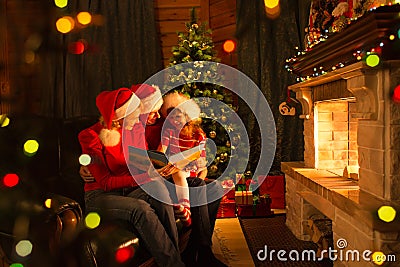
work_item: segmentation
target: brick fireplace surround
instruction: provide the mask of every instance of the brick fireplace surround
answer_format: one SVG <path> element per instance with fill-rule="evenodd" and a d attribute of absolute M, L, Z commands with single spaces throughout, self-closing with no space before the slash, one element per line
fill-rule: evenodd
<path fill-rule="evenodd" d="M 381 266 L 400 266 L 400 103 L 395 103 L 391 98 L 394 88 L 400 84 L 400 39 L 393 42 L 389 41 L 389 35 L 397 35 L 400 27 L 400 4 L 376 8 L 342 30 L 289 63 L 292 72 L 302 77 L 311 76 L 311 79 L 289 86 L 302 106 L 302 113 L 299 117 L 304 119 L 304 162 L 283 162 L 281 168 L 285 174 L 287 215 L 286 224 L 296 237 L 303 240 L 315 239 L 315 233 L 310 232 L 309 223 L 310 218 L 326 217 L 330 219 L 333 233 L 333 244 L 337 257 L 341 253 L 348 256 L 334 260 L 334 266 L 377 266 L 371 261 L 365 261 L 362 257 L 363 251 L 380 252 L 391 257 Z M 376 67 L 369 67 L 362 61 L 357 61 L 353 53 L 358 50 L 369 51 L 381 43 L 385 45 L 381 47 L 380 62 Z M 397 212 L 395 219 L 389 222 L 380 220 L 376 211 L 383 205 L 393 207 Z M 312 76 L 316 69 L 331 70 L 320 76 Z M 358 251 L 361 260 L 353 259 L 351 253 L 355 256 Z M 345 66 L 340 69 L 340 62 L 346 62 Z"/>
<path fill-rule="evenodd" d="M 282 167 L 286 181 L 287 225 L 297 238 L 304 240 L 310 240 L 304 225 L 313 214 L 322 214 L 332 220 L 332 225 L 334 249 L 340 251 L 357 250 L 361 253 L 366 250 L 382 252 L 387 255 L 396 255 L 396 263 L 386 262 L 384 266 L 400 266 L 400 172 L 400 105 L 391 101 L 390 92 L 400 81 L 400 60 L 386 62 L 379 67 L 371 68 L 359 62 L 292 86 L 288 88 L 296 93 L 296 98 L 302 103 L 304 123 L 304 139 L 305 143 L 304 162 L 283 162 Z M 377 209 L 383 205 L 389 205 L 396 208 L 398 214 L 393 222 L 386 223 L 377 218 Z M 361 260 L 360 261 L 338 260 L 334 261 L 334 266 L 376 266 L 374 263 Z M 335 243 L 340 239 L 345 239 L 348 245 L 342 249 Z"/>

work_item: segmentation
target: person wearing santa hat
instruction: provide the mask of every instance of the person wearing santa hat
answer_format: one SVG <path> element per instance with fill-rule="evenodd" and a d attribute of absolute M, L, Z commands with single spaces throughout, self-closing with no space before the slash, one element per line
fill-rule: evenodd
<path fill-rule="evenodd" d="M 182 258 L 187 266 L 196 266 L 200 264 L 200 266 L 227 266 L 216 258 L 212 251 L 212 236 L 214 227 L 221 198 L 222 187 L 211 179 L 204 179 L 193 177 L 188 179 L 188 187 L 198 187 L 203 189 L 197 198 L 200 199 L 208 198 L 214 200 L 207 205 L 199 206 L 191 208 L 192 222 L 192 230 L 188 245 L 182 254 Z M 164 102 L 159 100 L 161 93 L 157 86 L 152 86 L 139 84 L 131 86 L 131 90 L 141 99 L 142 105 L 140 120 L 145 126 L 146 141 L 149 148 L 154 150 L 159 147 L 161 138 L 161 132 L 164 120 L 159 113 L 160 108 Z M 86 166 L 81 166 L 79 173 L 85 183 L 93 183 L 92 175 Z M 168 187 L 172 195 L 176 194 L 175 187 Z"/>
<path fill-rule="evenodd" d="M 204 178 L 190 177 L 187 181 L 189 188 L 194 187 L 198 189 L 195 196 L 189 196 L 193 199 L 197 199 L 197 203 L 205 203 L 208 198 L 214 200 L 206 205 L 191 207 L 191 219 L 192 223 L 191 228 L 191 235 L 187 246 L 182 255 L 183 260 L 187 266 L 210 266 L 217 267 L 226 265 L 217 259 L 212 251 L 212 236 L 220 200 L 218 196 L 222 195 L 222 187 L 217 183 L 209 178 L 206 182 Z M 187 104 L 185 109 L 191 116 L 191 118 L 199 117 L 200 110 L 196 103 L 190 101 L 186 103 L 187 98 L 179 98 L 179 100 L 172 100 L 176 97 L 176 93 L 169 93 L 163 97 L 163 102 L 159 101 L 160 92 L 158 86 L 151 86 L 156 89 L 154 91 L 150 86 L 138 84 L 131 87 L 132 91 L 140 98 L 143 105 L 141 112 L 140 119 L 145 125 L 146 140 L 148 147 L 155 148 L 160 146 L 161 134 L 165 117 L 163 111 L 185 103 Z M 167 182 L 166 184 L 171 193 L 175 203 L 178 204 L 178 198 L 176 195 L 176 188 L 173 183 Z M 175 215 L 182 220 L 187 217 L 184 211 L 175 208 Z M 160 110 L 164 118 L 160 117 Z M 202 169 L 204 174 L 206 175 L 206 170 Z"/>
<path fill-rule="evenodd" d="M 91 161 L 87 168 L 94 178 L 93 182 L 84 184 L 86 212 L 98 212 L 104 220 L 124 220 L 134 227 L 145 246 L 152 255 L 159 266 L 184 266 L 180 256 L 178 245 L 178 235 L 172 206 L 167 204 L 171 200 L 165 184 L 158 179 L 152 178 L 159 175 L 168 176 L 177 169 L 170 165 L 156 171 L 142 171 L 133 167 L 128 168 L 125 158 L 126 157 L 121 136 L 126 134 L 131 145 L 146 148 L 143 125 L 139 122 L 142 105 L 140 99 L 128 88 L 122 88 L 112 91 L 103 91 L 96 97 L 96 104 L 101 115 L 99 122 L 79 133 L 78 138 L 82 149 L 82 153 L 90 156 Z M 163 196 L 163 201 L 159 201 L 150 196 L 138 185 L 150 184 L 153 188 L 158 188 L 158 194 Z"/>

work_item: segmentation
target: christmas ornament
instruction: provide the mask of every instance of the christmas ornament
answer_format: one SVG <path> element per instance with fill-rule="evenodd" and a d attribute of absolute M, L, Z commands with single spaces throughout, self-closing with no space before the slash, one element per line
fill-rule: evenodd
<path fill-rule="evenodd" d="M 231 147 L 231 144 L 229 140 L 227 140 L 225 145 L 228 147 Z"/>
<path fill-rule="evenodd" d="M 214 139 L 216 136 L 216 132 L 214 131 L 210 131 L 209 134 L 210 138 Z"/>

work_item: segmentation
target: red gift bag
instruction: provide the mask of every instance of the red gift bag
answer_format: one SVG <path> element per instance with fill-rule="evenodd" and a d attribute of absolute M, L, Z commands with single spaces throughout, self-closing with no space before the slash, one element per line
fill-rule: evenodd
<path fill-rule="evenodd" d="M 262 195 L 266 194 L 270 195 L 271 200 L 272 200 L 271 204 L 271 208 L 274 209 L 285 209 L 285 186 L 284 175 L 280 175 L 278 176 L 260 176 L 259 175 L 258 180 L 260 184 L 259 189 L 259 194 Z"/>

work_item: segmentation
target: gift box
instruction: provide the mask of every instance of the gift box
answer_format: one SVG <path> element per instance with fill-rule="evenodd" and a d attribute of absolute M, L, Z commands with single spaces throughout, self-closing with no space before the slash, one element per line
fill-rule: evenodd
<path fill-rule="evenodd" d="M 230 180 L 225 180 L 221 182 L 222 187 L 224 191 L 224 199 L 226 198 L 232 200 L 236 199 L 235 198 L 235 183 L 234 185 L 233 180 L 229 179 Z"/>
<path fill-rule="evenodd" d="M 270 176 L 260 176 L 259 175 L 258 180 L 260 183 L 259 190 L 259 194 L 262 195 L 268 194 L 270 196 L 271 200 L 271 208 L 274 209 L 285 209 L 285 185 L 284 176 L 282 175 L 272 176 L 268 175 Z"/>
<path fill-rule="evenodd" d="M 217 214 L 217 218 L 231 218 L 236 217 L 236 204 L 234 200 L 226 200 L 222 202 L 221 201 Z"/>
<path fill-rule="evenodd" d="M 236 191 L 235 194 L 235 198 L 236 204 L 251 205 L 253 204 L 253 195 L 251 191 Z"/>
<path fill-rule="evenodd" d="M 257 203 L 259 204 L 247 205 L 237 205 L 237 216 L 240 217 L 264 217 L 269 216 L 274 214 L 272 210 L 271 212 L 270 205 L 263 203 Z"/>

